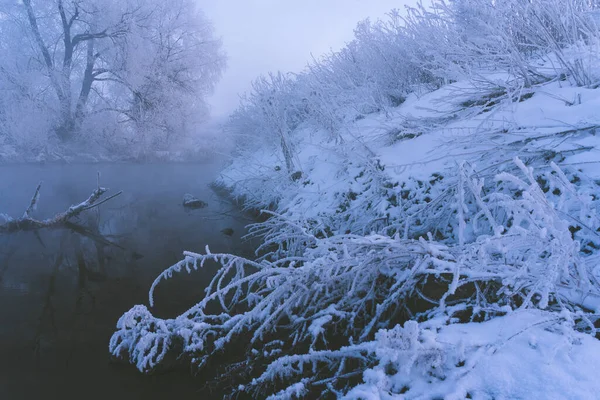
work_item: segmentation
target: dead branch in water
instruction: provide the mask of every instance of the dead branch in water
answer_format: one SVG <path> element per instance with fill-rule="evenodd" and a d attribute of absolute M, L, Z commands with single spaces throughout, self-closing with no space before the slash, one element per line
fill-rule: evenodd
<path fill-rule="evenodd" d="M 37 187 L 29 206 L 21 218 L 10 220 L 0 226 L 0 233 L 13 233 L 21 231 L 34 231 L 38 229 L 64 227 L 69 220 L 79 215 L 83 212 L 96 207 L 116 197 L 122 193 L 121 191 L 102 200 L 102 196 L 109 190 L 98 185 L 98 186 L 86 200 L 76 205 L 73 205 L 63 212 L 58 214 L 51 218 L 43 220 L 34 219 L 31 215 L 35 209 L 39 200 L 41 186 L 41 182 Z"/>

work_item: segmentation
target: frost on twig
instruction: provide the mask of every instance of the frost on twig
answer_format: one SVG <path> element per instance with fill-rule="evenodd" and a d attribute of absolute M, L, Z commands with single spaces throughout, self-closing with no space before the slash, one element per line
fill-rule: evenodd
<path fill-rule="evenodd" d="M 123 192 L 119 192 L 111 196 L 103 198 L 108 189 L 99 186 L 92 192 L 88 198 L 79 204 L 73 205 L 63 212 L 57 214 L 50 218 L 42 220 L 35 219 L 32 215 L 36 208 L 39 202 L 41 183 L 39 183 L 29 205 L 22 217 L 17 219 L 6 219 L 4 223 L 0 224 L 0 233 L 13 233 L 21 231 L 31 231 L 46 228 L 53 228 L 64 227 L 66 223 L 73 218 L 78 216 L 83 212 L 99 206 L 104 203 L 120 195 Z"/>
<path fill-rule="evenodd" d="M 176 319 L 157 319 L 145 306 L 137 306 L 123 315 L 109 344 L 113 356 L 129 360 L 144 372 L 151 372 L 163 363 L 171 350 L 197 368 L 203 368 L 220 355 L 244 343 L 247 353 L 243 363 L 261 376 L 244 390 L 258 390 L 271 382 L 282 381 L 286 384 L 279 398 L 321 387 L 333 391 L 343 389 L 348 379 L 373 363 L 378 350 L 367 343 L 393 335 L 402 346 L 416 346 L 417 328 L 409 323 L 395 334 L 394 327 L 409 319 L 463 321 L 486 320 L 518 310 L 556 311 L 580 321 L 582 330 L 594 329 L 590 317 L 580 313 L 587 298 L 600 296 L 600 287 L 593 278 L 594 263 L 582 256 L 580 242 L 572 233 L 569 217 L 578 214 L 590 229 L 597 229 L 600 225 L 584 192 L 565 179 L 566 175 L 553 165 L 555 172 L 544 175 L 548 180 L 543 182 L 519 158 L 514 159 L 515 170 L 496 174 L 495 179 L 486 181 L 464 162 L 458 167 L 453 207 L 445 207 L 457 211 L 445 239 L 378 234 L 335 234 L 328 237 L 316 237 L 309 227 L 276 214 L 268 221 L 254 228 L 263 235 L 269 251 L 258 262 L 228 254 L 185 252 L 185 259 L 167 269 L 155 280 L 150 293 L 150 306 L 154 304 L 153 295 L 161 282 L 180 272 L 190 272 L 204 266 L 206 262 L 215 262 L 221 266 L 206 289 L 204 298 Z M 418 365 L 443 365 L 443 355 L 434 346 L 421 353 L 406 356 Z M 545 186 L 560 188 L 563 198 L 555 199 Z M 273 337 L 284 338 L 271 349 Z M 379 333 L 382 329 L 392 329 L 389 334 Z M 256 365 L 269 365 L 264 371 Z M 346 348 L 340 337 L 348 339 Z"/>

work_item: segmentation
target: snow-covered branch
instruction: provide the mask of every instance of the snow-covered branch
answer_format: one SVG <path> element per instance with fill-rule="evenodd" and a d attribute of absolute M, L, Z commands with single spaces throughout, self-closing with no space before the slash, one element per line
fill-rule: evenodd
<path fill-rule="evenodd" d="M 59 213 L 49 219 L 40 220 L 33 218 L 32 214 L 35 210 L 39 201 L 41 185 L 41 182 L 37 187 L 34 195 L 27 209 L 22 217 L 15 219 L 9 219 L 4 223 L 0 225 L 0 233 L 13 233 L 21 231 L 28 231 L 46 228 L 53 228 L 62 227 L 70 220 L 78 216 L 83 212 L 99 206 L 104 203 L 120 195 L 122 191 L 103 199 L 102 198 L 108 189 L 98 186 L 90 195 L 87 199 L 78 204 L 73 205 L 63 212 Z"/>

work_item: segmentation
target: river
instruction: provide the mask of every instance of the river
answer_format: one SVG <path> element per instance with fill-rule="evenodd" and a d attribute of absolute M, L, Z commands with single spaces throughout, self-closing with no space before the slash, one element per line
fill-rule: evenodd
<path fill-rule="evenodd" d="M 184 370 L 149 376 L 142 375 L 131 366 L 111 362 L 108 352 L 108 342 L 119 316 L 135 304 L 147 304 L 147 289 L 160 272 L 180 259 L 183 250 L 200 251 L 207 245 L 215 252 L 251 253 L 252 246 L 241 239 L 245 225 L 251 221 L 231 204 L 214 193 L 208 186 L 221 170 L 217 162 L 204 164 L 94 164 L 8 165 L 0 166 L 0 213 L 19 218 L 27 207 L 38 182 L 43 182 L 39 204 L 34 216 L 40 219 L 50 217 L 87 198 L 97 185 L 97 173 L 100 172 L 100 185 L 110 188 L 109 194 L 124 191 L 121 195 L 75 219 L 77 229 L 53 229 L 0 235 L 0 399 L 166 399 L 221 398 L 221 394 L 208 392 L 204 382 L 194 379 Z M 177 276 L 159 287 L 156 297 L 157 307 L 154 311 L 160 317 L 172 317 L 192 305 L 201 297 L 203 288 L 214 271 L 214 266 L 192 274 Z M 187 192 L 208 203 L 206 208 L 187 210 L 182 205 L 182 198 Z"/>

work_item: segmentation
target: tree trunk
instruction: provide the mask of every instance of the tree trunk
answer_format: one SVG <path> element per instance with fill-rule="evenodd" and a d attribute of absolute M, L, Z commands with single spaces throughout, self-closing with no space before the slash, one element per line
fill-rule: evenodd
<path fill-rule="evenodd" d="M 286 167 L 287 171 L 290 176 L 295 172 L 295 166 L 293 160 L 293 153 L 283 135 L 281 135 L 281 146 L 284 157 L 286 163 Z"/>
<path fill-rule="evenodd" d="M 30 27 L 43 57 L 53 87 L 56 93 L 59 104 L 59 113 L 55 133 L 62 142 L 67 142 L 73 139 L 78 133 L 85 115 L 85 108 L 94 80 L 93 70 L 96 57 L 94 53 L 94 37 L 106 37 L 106 32 L 94 33 L 86 33 L 73 36 L 72 31 L 73 24 L 79 16 L 79 9 L 77 5 L 73 14 L 68 17 L 65 11 L 62 0 L 58 0 L 57 5 L 62 23 L 64 54 L 61 71 L 57 68 L 48 47 L 45 43 L 40 32 L 37 20 L 30 0 L 23 0 L 27 13 Z M 73 104 L 71 78 L 74 53 L 77 45 L 82 42 L 87 42 L 86 66 L 81 90 L 74 108 Z"/>
<path fill-rule="evenodd" d="M 61 101 L 60 108 L 60 112 L 58 124 L 55 128 L 55 132 L 58 138 L 63 142 L 67 142 L 72 139 L 75 135 L 75 130 L 76 125 L 74 116 L 71 109 L 71 101 Z"/>

